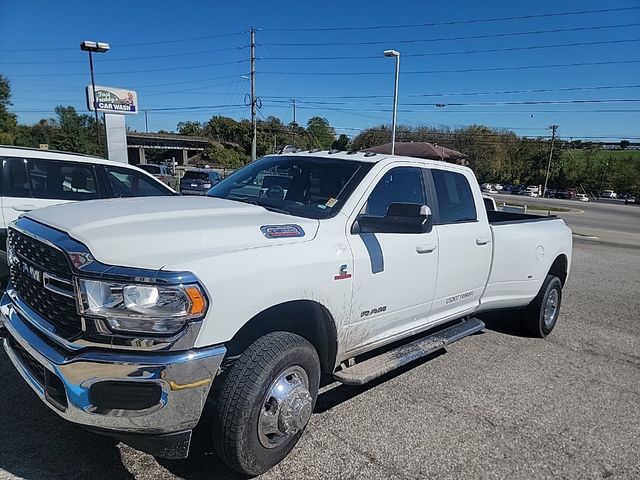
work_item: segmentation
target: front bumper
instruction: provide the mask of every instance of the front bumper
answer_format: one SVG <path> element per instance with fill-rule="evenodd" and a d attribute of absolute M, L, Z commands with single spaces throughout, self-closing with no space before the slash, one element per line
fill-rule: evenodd
<path fill-rule="evenodd" d="M 29 321 L 21 316 L 5 294 L 0 309 L 0 326 L 5 350 L 17 370 L 45 404 L 62 417 L 74 423 L 105 432 L 129 434 L 162 435 L 178 432 L 191 432 L 200 418 L 208 393 L 226 353 L 224 346 L 178 352 L 135 353 L 126 351 L 89 349 L 77 352 L 70 352 L 37 334 L 29 325 Z M 114 409 L 96 406 L 92 401 L 91 387 L 100 382 L 124 382 L 154 384 L 160 387 L 159 398 L 156 404 L 139 410 L 118 408 Z"/>

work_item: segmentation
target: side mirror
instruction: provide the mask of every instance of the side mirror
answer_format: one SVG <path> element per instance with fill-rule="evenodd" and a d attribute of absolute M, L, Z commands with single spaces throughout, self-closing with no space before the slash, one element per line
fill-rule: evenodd
<path fill-rule="evenodd" d="M 378 217 L 366 215 L 360 215 L 352 228 L 352 233 L 356 234 L 363 233 L 394 233 L 417 234 L 429 232 L 432 228 L 433 224 L 432 213 L 430 207 L 426 205 L 403 203 L 393 203 L 389 205 L 386 215 L 383 217 Z"/>

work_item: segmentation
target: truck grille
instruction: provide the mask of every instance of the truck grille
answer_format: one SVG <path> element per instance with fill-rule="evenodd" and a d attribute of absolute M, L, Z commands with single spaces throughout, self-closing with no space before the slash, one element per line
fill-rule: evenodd
<path fill-rule="evenodd" d="M 72 285 L 72 271 L 64 253 L 46 244 L 21 233 L 9 228 L 9 247 L 18 258 L 18 262 L 12 262 L 11 269 L 11 279 L 15 291 L 21 300 L 56 327 L 64 337 L 69 338 L 81 332 L 81 318 L 77 312 L 75 298 Z M 45 287 L 44 278 L 45 274 L 60 280 L 50 280 L 51 289 Z M 56 292 L 51 290 L 68 292 L 71 297 Z"/>

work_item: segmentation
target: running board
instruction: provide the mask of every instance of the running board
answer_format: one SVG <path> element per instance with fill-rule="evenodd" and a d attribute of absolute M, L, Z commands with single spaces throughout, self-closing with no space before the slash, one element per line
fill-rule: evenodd
<path fill-rule="evenodd" d="M 334 374 L 334 379 L 344 384 L 353 385 L 361 385 L 425 356 L 442 349 L 448 345 L 484 329 L 485 325 L 482 321 L 476 318 L 472 318 L 426 336 L 407 344 L 401 346 L 339 371 Z"/>

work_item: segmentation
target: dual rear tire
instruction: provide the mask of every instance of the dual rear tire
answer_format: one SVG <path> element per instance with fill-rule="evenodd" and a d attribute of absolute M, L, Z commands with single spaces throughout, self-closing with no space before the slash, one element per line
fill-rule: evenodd
<path fill-rule="evenodd" d="M 527 333 L 534 337 L 543 338 L 550 334 L 557 322 L 560 310 L 562 299 L 562 283 L 560 279 L 553 275 L 547 275 L 539 292 L 532 302 L 522 311 L 522 316 L 523 326 Z"/>

